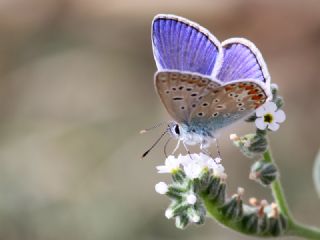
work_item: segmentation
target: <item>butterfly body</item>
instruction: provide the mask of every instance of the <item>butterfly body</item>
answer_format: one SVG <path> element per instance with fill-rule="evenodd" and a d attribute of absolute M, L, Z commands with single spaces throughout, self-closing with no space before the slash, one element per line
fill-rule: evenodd
<path fill-rule="evenodd" d="M 158 70 L 154 78 L 156 90 L 165 108 L 174 120 L 170 128 L 172 135 L 183 141 L 187 145 L 199 144 L 208 146 L 217 136 L 218 131 L 249 115 L 258 107 L 271 98 L 270 85 L 270 77 L 263 59 L 257 48 L 249 40 L 237 38 L 229 39 L 221 43 L 207 30 L 195 23 L 183 18 L 172 15 L 157 15 L 153 21 L 152 36 L 153 50 Z"/>

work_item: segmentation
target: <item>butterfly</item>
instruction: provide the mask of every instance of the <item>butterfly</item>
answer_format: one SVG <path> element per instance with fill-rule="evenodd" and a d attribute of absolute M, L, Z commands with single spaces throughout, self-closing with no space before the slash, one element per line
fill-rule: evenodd
<path fill-rule="evenodd" d="M 152 26 L 152 45 L 155 62 L 158 69 L 154 77 L 155 88 L 165 108 L 174 121 L 169 124 L 168 130 L 171 134 L 185 145 L 191 145 L 200 144 L 200 147 L 207 148 L 216 138 L 218 131 L 242 119 L 251 114 L 264 103 L 272 98 L 270 87 L 270 76 L 264 60 L 260 52 L 252 42 L 243 38 L 230 38 L 221 43 L 208 30 L 196 23 L 179 16 L 160 14 L 153 19 Z"/>

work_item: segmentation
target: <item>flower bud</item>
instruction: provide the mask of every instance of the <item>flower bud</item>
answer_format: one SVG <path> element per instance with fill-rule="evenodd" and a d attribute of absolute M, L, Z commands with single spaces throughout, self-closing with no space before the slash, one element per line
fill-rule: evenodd
<path fill-rule="evenodd" d="M 199 221 L 196 222 L 196 224 L 203 224 L 205 221 L 206 214 L 206 210 L 204 206 L 204 205 L 201 202 L 197 203 L 194 207 L 194 208 L 199 216 L 200 217 Z"/>
<path fill-rule="evenodd" d="M 168 208 L 165 212 L 165 214 L 166 218 L 170 219 L 174 216 L 173 212 L 171 208 Z"/>
<path fill-rule="evenodd" d="M 168 219 L 178 216 L 183 215 L 190 205 L 187 202 L 183 201 L 179 201 L 177 202 L 173 202 L 166 211 L 166 213 L 165 214 Z"/>
<path fill-rule="evenodd" d="M 266 150 L 268 146 L 268 143 L 266 137 L 264 135 L 256 134 L 250 139 L 250 146 L 248 147 L 248 151 L 252 152 L 250 153 L 260 154 L 264 153 Z"/>
<path fill-rule="evenodd" d="M 223 174 L 219 177 L 221 178 L 215 177 L 213 178 L 208 189 L 208 198 L 213 201 L 216 201 L 221 204 L 225 202 L 226 189 L 226 185 L 225 181 L 227 177 L 227 175 L 225 174 Z"/>
<path fill-rule="evenodd" d="M 288 227 L 288 223 L 286 218 L 279 212 L 278 206 L 274 203 L 271 205 L 272 210 L 269 218 L 270 224 L 269 230 L 270 232 L 273 236 L 277 236 L 281 235 L 286 231 Z"/>
<path fill-rule="evenodd" d="M 168 187 L 168 192 L 167 190 L 166 195 L 172 199 L 179 200 L 183 199 L 182 198 L 182 195 L 187 191 L 186 189 L 179 186 L 173 185 L 172 185 Z"/>
<path fill-rule="evenodd" d="M 274 98 L 275 97 L 276 97 L 278 93 L 279 88 L 277 84 L 273 83 L 271 85 L 271 92 Z"/>
<path fill-rule="evenodd" d="M 242 221 L 243 228 L 250 233 L 256 233 L 258 228 L 258 217 L 256 213 L 255 212 L 251 212 L 253 213 L 246 214 L 243 216 Z"/>
<path fill-rule="evenodd" d="M 208 188 L 211 178 L 209 170 L 207 168 L 203 170 L 199 178 L 198 185 L 199 183 L 199 189 L 200 191 L 204 191 Z"/>
<path fill-rule="evenodd" d="M 211 182 L 210 182 L 208 187 L 207 190 L 208 195 L 209 199 L 213 200 L 214 199 L 215 199 L 218 194 L 219 190 L 220 180 L 221 179 L 217 177 L 213 177 L 212 179 L 211 177 Z"/>
<path fill-rule="evenodd" d="M 181 215 L 180 215 L 176 217 L 175 222 L 177 228 L 182 229 L 186 228 L 189 222 L 189 217 L 185 214 Z"/>
<path fill-rule="evenodd" d="M 245 230 L 251 233 L 260 234 L 269 231 L 269 220 L 266 215 L 259 216 L 257 213 L 253 212 L 254 213 L 247 214 L 243 216 L 242 221 L 243 226 Z"/>
<path fill-rule="evenodd" d="M 269 231 L 269 220 L 266 214 L 265 213 L 265 208 L 268 204 L 266 200 L 261 200 L 260 204 L 258 204 L 258 202 L 256 198 L 250 198 L 249 201 L 254 207 L 253 209 L 251 208 L 245 215 L 242 220 L 243 227 L 250 233 L 261 234 Z"/>
<path fill-rule="evenodd" d="M 226 183 L 224 182 L 222 182 L 219 187 L 218 196 L 217 194 L 216 202 L 219 204 L 223 204 L 225 202 L 226 194 Z"/>
<path fill-rule="evenodd" d="M 232 140 L 235 146 L 239 148 L 244 155 L 250 158 L 254 157 L 255 155 L 264 153 L 266 150 L 268 145 L 267 140 L 264 134 L 247 134 L 247 135 L 240 137 L 235 138 L 234 136 Z"/>
<path fill-rule="evenodd" d="M 196 223 L 200 222 L 201 218 L 201 215 L 192 207 L 191 207 L 187 210 L 187 214 L 190 221 Z"/>
<path fill-rule="evenodd" d="M 155 187 L 155 191 L 160 194 L 162 194 L 162 195 L 167 193 L 168 191 L 168 186 L 167 184 L 163 182 L 160 182 L 156 184 Z"/>
<path fill-rule="evenodd" d="M 174 182 L 179 183 L 183 183 L 186 177 L 186 175 L 182 169 L 178 169 L 173 172 L 172 173 L 172 178 Z"/>
<path fill-rule="evenodd" d="M 261 160 L 256 162 L 252 165 L 251 170 L 249 177 L 249 178 L 258 182 L 265 186 L 267 186 L 271 184 L 277 177 L 278 176 L 277 169 L 274 164 L 270 163 L 267 163 Z"/>
<path fill-rule="evenodd" d="M 239 220 L 242 218 L 243 214 L 243 200 L 242 202 L 243 189 L 241 188 L 238 189 L 238 194 L 233 195 L 231 199 L 227 200 L 220 209 L 221 213 L 226 217 L 233 220 Z"/>
<path fill-rule="evenodd" d="M 272 217 L 268 220 L 270 221 L 270 225 L 269 229 L 270 233 L 274 236 L 278 236 L 284 234 L 287 229 L 287 220 L 281 213 L 277 218 L 273 217 Z"/>

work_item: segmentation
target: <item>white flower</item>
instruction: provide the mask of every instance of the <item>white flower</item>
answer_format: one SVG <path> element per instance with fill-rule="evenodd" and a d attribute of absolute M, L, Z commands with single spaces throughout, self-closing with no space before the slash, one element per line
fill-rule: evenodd
<path fill-rule="evenodd" d="M 224 168 L 222 164 L 220 163 L 222 158 L 218 157 L 217 158 L 208 160 L 208 168 L 211 169 L 212 169 L 213 173 L 216 176 L 220 176 L 223 172 L 224 174 Z"/>
<path fill-rule="evenodd" d="M 213 168 L 213 173 L 214 175 L 219 177 L 223 175 L 224 174 L 224 170 L 225 170 L 223 166 L 220 164 L 216 164 L 215 168 Z"/>
<path fill-rule="evenodd" d="M 221 162 L 221 158 L 217 158 L 213 159 L 208 155 L 203 153 L 198 153 L 200 154 L 180 155 L 179 156 L 179 161 L 182 165 L 185 173 L 188 178 L 192 179 L 199 178 L 201 172 L 205 170 L 205 169 L 212 170 L 215 175 L 219 175 L 224 172 L 224 168 L 223 167 L 220 163 Z"/>
<path fill-rule="evenodd" d="M 163 182 L 160 182 L 156 184 L 155 187 L 155 191 L 160 194 L 162 194 L 162 195 L 167 193 L 168 191 L 168 186 L 167 184 Z"/>
<path fill-rule="evenodd" d="M 165 161 L 165 165 L 159 166 L 156 167 L 158 171 L 158 173 L 172 173 L 179 169 L 180 169 L 180 162 L 179 158 L 176 158 L 172 155 L 170 155 Z"/>
<path fill-rule="evenodd" d="M 205 168 L 209 168 L 208 164 L 208 160 L 212 158 L 202 153 L 199 154 L 181 155 L 179 155 L 179 158 L 182 165 L 183 165 L 184 171 L 187 177 L 191 179 L 199 178 L 199 177 L 201 173 Z"/>
<path fill-rule="evenodd" d="M 188 195 L 187 194 L 186 200 L 188 203 L 192 205 L 196 203 L 197 199 L 197 197 L 192 193 Z"/>
<path fill-rule="evenodd" d="M 264 129 L 268 128 L 273 131 L 275 131 L 279 129 L 279 123 L 280 123 L 284 122 L 286 117 L 284 111 L 277 109 L 276 103 L 272 102 L 268 102 L 256 110 L 256 114 L 257 118 L 255 121 L 256 127 L 261 130 L 266 130 Z"/>
<path fill-rule="evenodd" d="M 184 166 L 184 170 L 187 177 L 191 179 L 199 178 L 200 174 L 200 173 L 205 169 L 196 162 L 192 162 Z"/>

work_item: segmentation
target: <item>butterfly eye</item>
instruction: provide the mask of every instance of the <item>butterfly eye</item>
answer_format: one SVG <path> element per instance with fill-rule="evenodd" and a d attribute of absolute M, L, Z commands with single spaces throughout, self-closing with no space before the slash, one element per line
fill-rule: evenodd
<path fill-rule="evenodd" d="M 180 130 L 178 124 L 176 124 L 174 128 L 175 133 L 178 135 L 180 135 Z"/>

